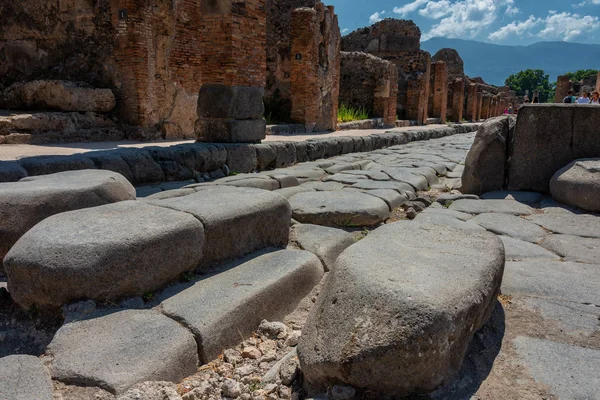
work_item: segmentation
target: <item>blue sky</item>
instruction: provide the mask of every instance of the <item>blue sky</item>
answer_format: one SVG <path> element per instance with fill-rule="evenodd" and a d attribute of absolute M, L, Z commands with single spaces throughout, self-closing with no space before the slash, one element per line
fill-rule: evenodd
<path fill-rule="evenodd" d="M 370 25 L 380 19 L 388 17 L 410 19 L 414 20 L 421 29 L 424 40 L 437 36 L 475 40 L 500 44 L 525 45 L 541 41 L 566 41 L 582 43 L 600 43 L 600 0 L 399 0 L 378 0 L 374 1 L 356 0 L 323 0 L 326 4 L 334 6 L 339 17 L 340 27 L 345 34 L 358 28 Z"/>

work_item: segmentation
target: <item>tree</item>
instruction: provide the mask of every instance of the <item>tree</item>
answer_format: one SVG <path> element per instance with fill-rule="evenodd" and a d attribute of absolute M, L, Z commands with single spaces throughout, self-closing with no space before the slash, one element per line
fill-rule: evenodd
<path fill-rule="evenodd" d="M 575 72 L 569 72 L 564 75 L 568 76 L 570 81 L 574 82 L 578 82 L 584 79 L 585 78 L 592 76 L 596 76 L 598 74 L 599 70 L 592 69 L 589 69 L 585 70 L 579 70 Z"/>
<path fill-rule="evenodd" d="M 549 75 L 540 69 L 528 69 L 510 76 L 505 80 L 505 85 L 516 92 L 517 96 L 524 96 L 527 90 L 529 90 L 530 99 L 531 98 L 533 91 L 539 91 L 540 98 L 540 102 L 543 103 L 554 97 L 554 87 L 549 81 Z"/>

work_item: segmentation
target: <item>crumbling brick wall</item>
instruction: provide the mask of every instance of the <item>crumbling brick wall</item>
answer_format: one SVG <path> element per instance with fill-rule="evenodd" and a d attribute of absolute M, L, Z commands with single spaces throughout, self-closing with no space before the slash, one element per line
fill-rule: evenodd
<path fill-rule="evenodd" d="M 360 52 L 341 52 L 340 92 L 339 103 L 356 108 L 362 108 L 368 111 L 370 116 L 383 118 L 386 125 L 395 126 L 398 83 L 398 72 L 394 64 L 372 55 Z"/>
<path fill-rule="evenodd" d="M 442 123 L 446 123 L 448 96 L 448 91 L 449 87 L 447 73 L 448 72 L 446 63 L 443 61 L 439 61 L 432 64 L 432 71 L 430 85 L 431 89 L 430 94 L 430 108 L 429 115 L 434 118 L 440 118 Z"/>
<path fill-rule="evenodd" d="M 291 49 L 293 57 L 292 61 L 290 89 L 291 93 L 291 117 L 292 121 L 304 124 L 308 132 L 335 130 L 337 126 L 337 119 L 340 73 L 340 46 L 341 36 L 337 17 L 334 12 L 334 8 L 330 6 L 326 7 L 318 3 L 315 8 L 299 8 L 292 11 L 291 31 L 292 45 Z"/>

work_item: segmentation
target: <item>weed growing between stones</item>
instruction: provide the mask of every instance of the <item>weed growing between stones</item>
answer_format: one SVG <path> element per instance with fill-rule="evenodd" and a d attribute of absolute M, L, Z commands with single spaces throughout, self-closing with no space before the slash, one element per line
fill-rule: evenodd
<path fill-rule="evenodd" d="M 347 122 L 363 120 L 369 119 L 369 111 L 362 107 L 356 108 L 346 105 L 342 103 L 338 110 L 338 122 Z"/>

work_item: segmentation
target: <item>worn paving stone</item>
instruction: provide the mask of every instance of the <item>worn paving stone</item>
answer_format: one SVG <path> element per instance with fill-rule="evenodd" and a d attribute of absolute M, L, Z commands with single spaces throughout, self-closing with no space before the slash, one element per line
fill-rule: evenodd
<path fill-rule="evenodd" d="M 301 188 L 310 189 L 318 191 L 337 191 L 342 189 L 345 187 L 345 183 L 338 182 L 328 181 L 330 182 L 312 181 L 314 182 L 307 182 L 300 185 Z"/>
<path fill-rule="evenodd" d="M 304 187 L 301 185 L 297 186 L 291 187 L 277 190 L 274 192 L 288 199 L 296 194 L 306 192 L 316 191 L 315 190 L 310 188 Z"/>
<path fill-rule="evenodd" d="M 6 357 L 0 358 L 0 399 L 13 400 L 53 400 L 53 388 L 49 373 L 39 358 L 27 355 L 11 355 Z"/>
<path fill-rule="evenodd" d="M 392 189 L 374 189 L 372 190 L 359 190 L 361 192 L 381 199 L 386 202 L 389 208 L 390 212 L 401 206 L 404 202 L 408 200 L 408 194 L 400 194 L 396 191 Z M 353 188 L 346 188 L 343 190 L 350 191 L 355 191 L 359 189 Z"/>
<path fill-rule="evenodd" d="M 561 256 L 567 261 L 583 262 L 587 263 L 596 264 L 600 263 L 600 239 L 592 238 L 585 238 L 577 236 L 567 235 L 550 235 L 540 243 L 541 246 Z"/>
<path fill-rule="evenodd" d="M 344 171 L 343 174 L 350 175 L 364 176 L 371 180 L 380 181 L 389 181 L 390 177 L 386 174 L 382 172 L 378 171 L 360 170 L 350 170 L 348 171 Z"/>
<path fill-rule="evenodd" d="M 600 158 L 590 159 L 577 159 L 556 172 L 550 182 L 550 191 L 554 199 L 560 202 L 594 212 L 600 212 Z"/>
<path fill-rule="evenodd" d="M 414 189 L 419 190 L 426 190 L 429 186 L 427 179 L 422 175 L 416 173 L 410 172 L 410 169 L 406 168 L 393 168 L 384 168 L 383 171 L 390 176 L 393 180 L 407 183 L 411 185 Z"/>
<path fill-rule="evenodd" d="M 201 266 L 207 266 L 214 265 L 243 256 L 257 250 L 268 247 L 283 247 L 287 245 L 289 237 L 289 229 L 291 218 L 291 209 L 287 200 L 274 192 L 251 188 L 243 188 L 224 186 L 205 186 L 196 193 L 182 197 L 150 202 L 155 205 L 189 213 L 201 221 L 204 228 L 206 240 Z"/>
<path fill-rule="evenodd" d="M 441 205 L 448 206 L 454 202 L 455 201 L 463 199 L 468 199 L 475 200 L 479 199 L 479 197 L 475 195 L 465 194 L 441 194 L 436 200 L 436 202 L 440 203 Z"/>
<path fill-rule="evenodd" d="M 535 192 L 517 191 L 491 191 L 493 192 L 488 192 L 481 195 L 480 198 L 486 200 L 514 200 L 522 203 L 529 204 L 536 204 L 544 201 L 547 197 L 540 193 Z"/>
<path fill-rule="evenodd" d="M 353 188 L 366 190 L 370 190 L 391 189 L 396 191 L 401 194 L 414 193 L 415 191 L 413 187 L 407 183 L 390 181 L 378 181 L 366 180 L 355 183 L 351 187 Z"/>
<path fill-rule="evenodd" d="M 148 381 L 169 381 L 176 382 L 196 372 L 198 361 L 197 347 L 192 334 L 178 323 L 158 312 L 147 310 L 122 310 L 105 315 L 66 324 L 56 334 L 49 346 L 47 352 L 52 355 L 51 371 L 53 378 L 68 383 L 98 386 L 115 394 L 123 393 L 136 383 Z"/>
<path fill-rule="evenodd" d="M 440 225 L 462 229 L 481 232 L 487 231 L 481 226 L 474 224 L 469 224 L 462 220 L 455 217 L 448 213 L 426 212 L 427 211 L 420 213 L 415 217 L 415 221 L 435 225 Z"/>
<path fill-rule="evenodd" d="M 304 377 L 316 389 L 341 383 L 397 396 L 434 389 L 458 370 L 473 334 L 487 321 L 494 306 L 502 278 L 504 255 L 502 242 L 489 232 L 476 232 L 406 221 L 381 226 L 341 254 L 303 330 L 298 349 L 298 353 Z"/>
<path fill-rule="evenodd" d="M 510 237 L 501 235 L 500 238 L 503 242 L 505 247 L 505 252 L 507 261 L 516 261 L 535 258 L 560 260 L 558 255 L 551 252 L 538 245 Z"/>
<path fill-rule="evenodd" d="M 464 199 L 456 201 L 450 205 L 449 209 L 472 214 L 495 213 L 503 213 L 515 215 L 531 215 L 534 211 L 531 207 L 513 200 L 474 200 Z"/>
<path fill-rule="evenodd" d="M 596 238 L 600 238 L 600 216 L 590 215 L 575 215 L 568 213 L 548 213 L 542 214 L 532 215 L 526 218 L 531 221 L 554 233 L 565 234 L 584 237 Z"/>
<path fill-rule="evenodd" d="M 322 262 L 326 271 L 330 271 L 340 253 L 348 247 L 355 243 L 354 237 L 348 232 L 338 229 L 316 225 L 308 224 L 297 224 L 292 227 L 291 239 L 298 244 L 301 249 L 309 251 L 316 255 Z"/>
<path fill-rule="evenodd" d="M 316 192 L 299 193 L 289 199 L 294 218 L 300 222 L 319 225 L 344 227 L 353 226 L 372 226 L 387 220 L 390 216 L 390 211 L 387 204 L 381 199 L 362 193 L 353 193 L 348 191 L 338 190 L 340 191 Z"/>
<path fill-rule="evenodd" d="M 321 279 L 323 275 L 323 267 L 318 257 L 308 251 L 292 250 L 282 250 L 253 255 L 228 266 L 225 271 L 198 281 L 190 287 L 182 291 L 176 287 L 170 288 L 163 293 L 160 308 L 165 314 L 177 320 L 192 331 L 197 341 L 201 360 L 207 362 L 217 357 L 224 349 L 240 342 L 240 335 L 247 337 L 256 330 L 262 319 L 278 320 L 293 311 L 302 298 L 306 296 Z"/>
<path fill-rule="evenodd" d="M 422 212 L 425 213 L 431 213 L 444 215 L 453 217 L 462 221 L 467 221 L 475 217 L 471 214 L 461 212 L 452 210 L 445 208 L 437 208 L 432 205 Z"/>
<path fill-rule="evenodd" d="M 559 326 L 562 332 L 576 338 L 589 338 L 597 334 L 598 326 L 598 322 L 600 315 L 600 309 L 593 305 L 577 303 L 552 299 L 547 299 L 531 297 L 512 299 L 518 303 L 522 302 L 524 306 L 532 310 L 541 314 L 544 319 L 551 320 L 553 324 Z"/>
<path fill-rule="evenodd" d="M 501 235 L 509 236 L 518 239 L 534 243 L 538 243 L 549 233 L 538 225 L 525 219 L 510 214 L 496 213 L 482 213 L 469 220 L 469 223 L 476 224 L 485 228 L 491 232 Z"/>
<path fill-rule="evenodd" d="M 528 370 L 533 376 L 535 380 L 551 388 L 552 393 L 562 399 L 584 399 L 595 400 L 600 399 L 600 393 L 598 389 L 600 385 L 600 375 L 596 372 L 600 371 L 600 350 L 590 349 L 577 346 L 522 336 L 518 336 L 513 342 L 519 355 L 523 360 Z"/>
<path fill-rule="evenodd" d="M 114 300 L 124 297 L 141 295 L 147 291 L 158 289 L 179 278 L 183 272 L 194 270 L 202 258 L 205 241 L 203 226 L 197 219 L 188 214 L 159 207 L 137 201 L 127 201 L 87 209 L 58 214 L 46 219 L 27 232 L 8 253 L 4 261 L 10 293 L 14 300 L 24 308 L 28 308 L 32 305 L 56 307 L 77 299 Z"/>
<path fill-rule="evenodd" d="M 351 185 L 355 183 L 363 181 L 369 179 L 365 176 L 355 175 L 341 174 L 337 174 L 329 176 L 323 179 L 324 182 L 330 182 L 328 181 L 338 182 L 347 185 Z"/>

